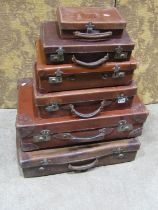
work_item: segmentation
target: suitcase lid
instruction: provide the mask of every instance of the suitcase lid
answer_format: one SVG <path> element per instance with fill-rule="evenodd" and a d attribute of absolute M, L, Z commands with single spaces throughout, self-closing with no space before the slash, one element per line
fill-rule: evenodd
<path fill-rule="evenodd" d="M 61 70 L 63 75 L 71 74 L 75 75 L 77 74 L 84 73 L 88 73 L 113 72 L 115 66 L 119 66 L 120 67 L 120 71 L 128 71 L 135 70 L 137 66 L 137 62 L 135 58 L 131 57 L 129 61 L 113 62 L 107 62 L 95 68 L 88 68 L 82 67 L 78 65 L 73 64 L 63 64 L 57 65 L 59 64 L 53 65 L 47 65 L 45 59 L 44 52 L 43 52 L 40 39 L 39 38 L 36 42 L 35 46 L 36 50 L 36 69 L 41 76 L 46 76 L 47 74 L 51 74 L 51 75 L 57 71 L 57 70 Z"/>
<path fill-rule="evenodd" d="M 103 29 L 107 30 L 111 29 L 124 29 L 126 26 L 126 22 L 119 12 L 115 7 L 109 7 L 105 8 L 97 7 L 59 7 L 57 10 L 57 20 L 60 26 L 60 29 L 69 30 L 83 30 L 87 29 L 89 23 L 92 23 L 94 30 L 97 29 Z"/>
<path fill-rule="evenodd" d="M 84 161 L 93 160 L 110 156 L 115 156 L 120 154 L 121 153 L 125 154 L 123 153 L 136 152 L 140 147 L 140 143 L 138 139 L 136 138 L 126 139 L 109 142 L 100 143 L 94 144 L 88 144 L 86 145 L 69 147 L 53 149 L 42 150 L 29 152 L 22 152 L 20 148 L 20 139 L 17 135 L 17 144 L 18 156 L 19 164 L 20 164 L 22 168 L 27 168 L 47 165 L 53 165 L 53 164 L 57 165 L 64 164 L 76 163 L 80 161 Z"/>
<path fill-rule="evenodd" d="M 34 83 L 33 88 L 34 86 L 34 91 L 35 104 L 38 106 L 48 106 L 52 104 L 64 105 L 75 104 L 84 102 L 97 101 L 99 102 L 103 100 L 113 100 L 113 101 L 117 100 L 117 97 L 121 97 L 122 96 L 126 98 L 127 97 L 131 97 L 137 94 L 137 87 L 135 82 L 133 80 L 130 85 L 126 86 L 107 87 L 103 88 L 94 88 L 81 90 L 77 90 L 61 91 L 50 93 L 40 93 L 37 88 L 38 87 L 36 81 L 36 79 L 34 79 Z"/>
<path fill-rule="evenodd" d="M 123 32 L 122 36 L 117 36 L 103 41 L 95 42 L 90 42 L 73 39 L 61 39 L 59 36 L 57 23 L 52 21 L 46 21 L 41 24 L 40 33 L 41 40 L 45 53 L 56 53 L 56 51 L 59 47 L 61 48 L 62 47 L 64 51 L 64 53 L 85 53 L 106 52 L 115 52 L 118 47 L 122 49 L 124 51 L 130 51 L 134 49 L 134 44 L 133 42 L 126 31 Z"/>
<path fill-rule="evenodd" d="M 18 132 L 22 138 L 33 136 L 34 134 L 38 134 L 41 130 L 45 129 L 49 129 L 54 133 L 68 132 L 95 129 L 106 127 L 117 127 L 120 120 L 126 120 L 127 123 L 142 125 L 145 121 L 148 115 L 148 112 L 144 104 L 142 104 L 137 96 L 135 96 L 132 103 L 131 108 L 127 109 L 113 110 L 109 110 L 102 111 L 102 113 L 94 118 L 86 119 L 79 119 L 70 115 L 59 117 L 54 117 L 47 119 L 41 118 L 38 114 L 37 109 L 35 106 L 33 92 L 33 84 L 32 79 L 26 78 L 18 81 L 18 103 L 16 123 L 16 127 Z"/>

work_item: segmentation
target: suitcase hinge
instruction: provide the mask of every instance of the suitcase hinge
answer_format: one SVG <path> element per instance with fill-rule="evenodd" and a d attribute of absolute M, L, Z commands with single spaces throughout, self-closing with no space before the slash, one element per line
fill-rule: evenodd
<path fill-rule="evenodd" d="M 33 136 L 33 142 L 43 142 L 51 140 L 50 131 L 51 130 L 43 130 L 40 132 L 41 133 L 35 136 Z"/>
<path fill-rule="evenodd" d="M 123 94 L 118 95 L 116 101 L 117 99 L 117 103 L 120 104 L 124 104 L 128 102 L 128 97 L 126 96 L 122 93 Z"/>
<path fill-rule="evenodd" d="M 50 61 L 56 63 L 64 62 L 64 51 L 62 47 L 60 47 L 56 50 L 56 54 L 51 54 L 50 57 Z"/>
<path fill-rule="evenodd" d="M 128 55 L 128 53 L 127 52 L 123 52 L 123 48 L 121 46 L 117 46 L 119 47 L 115 48 L 115 52 L 114 59 L 120 60 L 125 59 L 127 59 Z"/>
<path fill-rule="evenodd" d="M 132 124 L 128 124 L 126 120 L 120 120 L 118 124 L 117 130 L 119 131 L 117 132 L 122 132 L 129 131 L 133 130 L 133 125 Z"/>
<path fill-rule="evenodd" d="M 114 149 L 112 153 L 113 155 L 114 156 L 120 159 L 123 159 L 125 156 L 126 151 L 122 148 L 119 147 L 119 148 Z"/>
<path fill-rule="evenodd" d="M 48 79 L 48 83 L 53 84 L 62 83 L 62 74 L 63 72 L 59 70 L 61 69 L 57 69 L 56 73 L 55 71 L 55 76 L 50 76 Z"/>
<path fill-rule="evenodd" d="M 52 112 L 60 110 L 59 109 L 59 104 L 55 103 L 52 103 L 52 104 L 46 107 L 45 106 L 45 110 L 48 112 Z"/>
<path fill-rule="evenodd" d="M 124 72 L 120 72 L 120 66 L 119 65 L 115 65 L 114 69 L 113 67 L 114 72 L 112 76 L 112 78 L 118 78 L 126 76 L 125 75 L 125 73 Z"/>
<path fill-rule="evenodd" d="M 86 25 L 87 34 L 88 33 L 93 33 L 94 29 L 93 31 L 94 27 L 94 24 L 92 22 L 88 22 Z"/>

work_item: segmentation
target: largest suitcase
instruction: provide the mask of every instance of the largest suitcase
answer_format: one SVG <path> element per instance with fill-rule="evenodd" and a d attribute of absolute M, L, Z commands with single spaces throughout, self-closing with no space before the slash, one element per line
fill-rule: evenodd
<path fill-rule="evenodd" d="M 69 147 L 65 148 L 43 150 L 30 152 L 22 152 L 20 146 L 20 140 L 17 136 L 17 151 L 19 163 L 21 167 L 24 177 L 31 177 L 42 176 L 67 172 L 82 172 L 91 169 L 95 167 L 102 166 L 127 162 L 134 160 L 137 152 L 139 150 L 140 144 L 138 140 L 133 138 L 129 139 L 120 140 L 113 142 L 93 144 L 89 144 L 82 146 Z"/>
<path fill-rule="evenodd" d="M 71 115 L 54 117 L 46 119 L 40 117 L 38 113 L 34 103 L 32 83 L 32 79 L 24 79 L 19 82 L 18 92 L 19 96 L 18 99 L 18 104 L 16 125 L 17 131 L 21 140 L 21 147 L 23 151 L 27 151 L 52 148 L 57 147 L 70 146 L 78 144 L 106 141 L 112 139 L 132 138 L 141 135 L 142 131 L 143 125 L 147 117 L 148 113 L 144 105 L 140 101 L 137 96 L 134 99 L 132 105 L 130 109 L 120 109 L 113 111 L 104 111 L 99 115 L 91 119 L 81 119 L 75 118 Z"/>
<path fill-rule="evenodd" d="M 61 39 L 58 34 L 57 22 L 48 21 L 41 24 L 40 36 L 42 44 L 46 59 L 47 64 L 71 63 L 75 63 L 78 65 L 90 68 L 93 68 L 102 64 L 108 61 L 115 61 L 130 60 L 131 53 L 134 48 L 134 44 L 125 30 L 120 38 L 120 36 L 113 37 L 109 40 L 102 41 L 98 42 L 89 42 L 78 40 Z"/>

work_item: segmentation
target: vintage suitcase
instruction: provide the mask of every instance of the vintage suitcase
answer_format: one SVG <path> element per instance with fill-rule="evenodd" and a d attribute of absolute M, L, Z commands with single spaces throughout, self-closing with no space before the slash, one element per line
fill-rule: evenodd
<path fill-rule="evenodd" d="M 95 116 L 106 110 L 123 109 L 131 106 L 132 101 L 134 96 L 137 92 L 137 87 L 134 81 L 129 85 L 127 86 L 108 87 L 104 88 L 97 88 L 81 90 L 77 90 L 57 92 L 49 93 L 45 94 L 38 91 L 38 84 L 36 84 L 36 80 L 34 77 L 34 93 L 35 103 L 39 110 L 40 117 L 47 118 L 65 116 L 69 115 L 74 117 L 83 118 L 90 118 Z"/>
<path fill-rule="evenodd" d="M 54 117 L 46 119 L 40 117 L 35 106 L 34 101 L 32 87 L 32 79 L 24 79 L 19 81 L 18 90 L 18 100 L 17 117 L 16 124 L 17 132 L 21 141 L 21 147 L 23 151 L 27 151 L 60 147 L 76 145 L 87 143 L 106 141 L 113 139 L 133 138 L 139 136 L 142 132 L 143 124 L 147 117 L 148 113 L 144 105 L 140 101 L 137 96 L 134 99 L 132 105 L 130 109 L 121 109 L 110 111 L 104 111 L 96 117 L 89 119 L 81 119 L 75 118 L 70 115 L 59 117 Z"/>
<path fill-rule="evenodd" d="M 110 38 L 114 36 L 115 35 L 121 35 L 126 26 L 126 22 L 115 7 L 109 7 L 105 8 L 97 7 L 59 7 L 57 10 L 57 20 L 59 27 L 60 36 L 63 38 L 76 38 L 90 40 L 97 40 Z"/>
<path fill-rule="evenodd" d="M 42 150 L 30 152 L 22 152 L 20 146 L 19 138 L 17 136 L 17 154 L 20 166 L 22 170 L 24 177 L 33 177 L 42 176 L 61 173 L 68 172 L 83 172 L 91 169 L 95 167 L 115 164 L 127 162 L 134 160 L 137 153 L 140 147 L 140 142 L 135 138 L 119 140 L 111 142 L 102 143 L 94 144 L 88 144 L 80 146 L 69 147 L 53 149 Z"/>
<path fill-rule="evenodd" d="M 115 62 L 108 62 L 98 67 L 89 69 L 87 68 L 81 67 L 75 64 L 68 64 L 50 65 L 46 65 L 44 54 L 42 49 L 40 39 L 36 43 L 36 49 L 37 61 L 35 67 L 37 77 L 36 79 L 38 84 L 39 90 L 42 93 L 61 91 L 68 90 L 75 90 L 91 88 L 103 87 L 123 85 L 128 85 L 132 82 L 133 73 L 137 66 L 136 60 L 132 57 L 129 61 Z"/>
<path fill-rule="evenodd" d="M 117 36 L 107 40 L 96 42 L 89 42 L 81 40 L 72 39 L 61 39 L 58 34 L 57 23 L 52 21 L 48 21 L 41 24 L 40 35 L 41 40 L 43 49 L 45 54 L 47 64 L 58 64 L 65 63 L 70 64 L 75 63 L 75 64 L 89 68 L 93 68 L 102 64 L 108 61 L 121 61 L 130 59 L 131 53 L 134 48 L 134 44 L 125 30 L 121 37 Z"/>

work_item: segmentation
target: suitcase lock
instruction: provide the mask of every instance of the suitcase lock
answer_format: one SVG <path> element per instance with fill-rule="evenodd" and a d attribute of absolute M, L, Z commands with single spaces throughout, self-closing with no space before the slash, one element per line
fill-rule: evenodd
<path fill-rule="evenodd" d="M 133 130 L 133 125 L 132 124 L 128 124 L 126 120 L 120 120 L 118 124 L 117 130 L 119 131 L 117 132 L 124 132 Z"/>
<path fill-rule="evenodd" d="M 117 46 L 119 47 L 115 48 L 115 52 L 114 59 L 120 60 L 125 59 L 129 58 L 128 57 L 128 53 L 127 52 L 123 52 L 123 48 L 121 46 Z"/>
<path fill-rule="evenodd" d="M 40 133 L 40 134 L 33 136 L 33 142 L 36 142 L 34 143 L 38 142 L 42 142 L 51 140 L 50 131 L 51 130 L 42 130 Z"/>
<path fill-rule="evenodd" d="M 50 76 L 48 79 L 48 83 L 53 84 L 63 83 L 62 82 L 62 74 L 63 72 L 59 70 L 61 69 L 59 69 L 55 72 L 55 76 Z"/>
<path fill-rule="evenodd" d="M 126 104 L 124 103 L 128 102 L 128 97 L 126 96 L 122 93 L 123 94 L 118 95 L 117 98 L 117 103 L 120 104 Z"/>
<path fill-rule="evenodd" d="M 119 147 L 113 150 L 113 156 L 117 157 L 115 158 L 123 159 L 125 156 L 126 151 L 122 148 Z"/>
<path fill-rule="evenodd" d="M 50 57 L 50 61 L 56 63 L 64 62 L 64 51 L 62 47 L 60 47 L 56 50 L 56 54 L 51 54 Z"/>
<path fill-rule="evenodd" d="M 112 76 L 112 78 L 120 78 L 125 76 L 125 72 L 120 72 L 120 66 L 119 65 L 115 65 L 114 69 L 113 67 L 114 72 Z"/>

